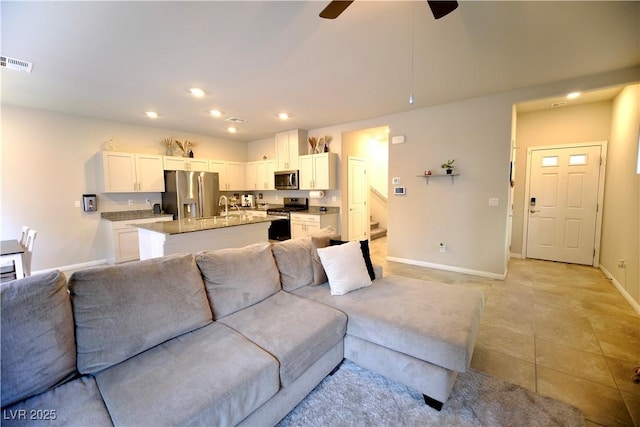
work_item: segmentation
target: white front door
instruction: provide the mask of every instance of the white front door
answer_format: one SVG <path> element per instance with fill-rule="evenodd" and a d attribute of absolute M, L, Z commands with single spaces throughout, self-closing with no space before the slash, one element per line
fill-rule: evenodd
<path fill-rule="evenodd" d="M 527 257 L 546 260 L 590 265 L 594 264 L 600 181 L 602 179 L 600 171 L 601 167 L 602 145 L 586 145 L 566 148 L 530 149 L 529 178 L 529 187 L 527 205 L 528 222 L 527 233 Z"/>
<path fill-rule="evenodd" d="M 348 156 L 348 240 L 361 240 L 368 239 L 369 235 L 368 206 L 367 202 L 368 194 L 367 159 L 363 158 Z"/>

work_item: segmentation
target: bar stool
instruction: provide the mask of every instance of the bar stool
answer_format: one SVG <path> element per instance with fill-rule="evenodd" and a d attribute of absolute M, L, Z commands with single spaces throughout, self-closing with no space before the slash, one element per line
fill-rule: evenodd
<path fill-rule="evenodd" d="M 22 226 L 22 230 L 20 239 L 19 241 L 22 246 L 26 248 L 28 233 L 30 229 L 30 227 L 26 226 Z"/>
<path fill-rule="evenodd" d="M 37 230 L 29 229 L 27 235 L 27 240 L 25 246 L 25 251 L 23 255 L 23 266 L 25 277 L 31 275 L 31 263 L 34 244 L 35 239 L 37 234 Z"/>

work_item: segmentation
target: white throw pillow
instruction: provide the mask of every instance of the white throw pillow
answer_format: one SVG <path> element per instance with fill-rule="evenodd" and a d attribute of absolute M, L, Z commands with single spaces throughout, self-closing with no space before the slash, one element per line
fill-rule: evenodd
<path fill-rule="evenodd" d="M 331 246 L 323 248 L 318 248 L 317 251 L 327 275 L 331 291 L 331 295 L 343 295 L 353 290 L 372 285 L 362 254 L 359 241 L 352 241 L 341 245 Z"/>

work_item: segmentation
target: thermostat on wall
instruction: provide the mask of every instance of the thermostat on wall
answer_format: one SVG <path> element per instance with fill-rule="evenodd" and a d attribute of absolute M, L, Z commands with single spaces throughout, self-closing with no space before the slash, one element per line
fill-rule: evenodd
<path fill-rule="evenodd" d="M 404 186 L 395 186 L 394 189 L 394 195 L 405 195 L 406 193 L 406 187 Z"/>

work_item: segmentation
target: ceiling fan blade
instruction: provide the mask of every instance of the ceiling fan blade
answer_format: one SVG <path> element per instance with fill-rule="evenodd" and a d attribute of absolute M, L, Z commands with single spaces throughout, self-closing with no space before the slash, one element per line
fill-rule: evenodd
<path fill-rule="evenodd" d="M 433 14 L 435 19 L 439 19 L 445 16 L 450 13 L 458 7 L 458 1 L 447 1 L 431 0 L 427 0 L 429 6 Z"/>
<path fill-rule="evenodd" d="M 338 17 L 354 0 L 348 1 L 336 0 L 330 2 L 322 11 L 319 16 L 323 18 L 330 19 L 334 19 Z"/>

